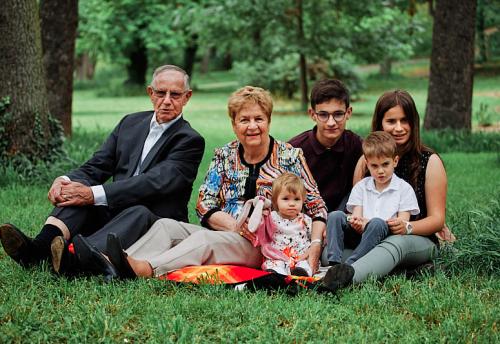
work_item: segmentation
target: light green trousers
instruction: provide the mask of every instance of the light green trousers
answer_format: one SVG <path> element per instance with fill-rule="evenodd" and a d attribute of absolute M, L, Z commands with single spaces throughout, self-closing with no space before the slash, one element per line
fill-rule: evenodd
<path fill-rule="evenodd" d="M 385 239 L 379 244 L 364 256 L 352 264 L 355 271 L 353 282 L 358 283 L 362 282 L 371 276 L 380 277 L 387 276 L 396 266 L 416 266 L 431 260 L 438 255 L 438 250 L 436 244 L 426 237 L 415 235 L 391 235 Z"/>

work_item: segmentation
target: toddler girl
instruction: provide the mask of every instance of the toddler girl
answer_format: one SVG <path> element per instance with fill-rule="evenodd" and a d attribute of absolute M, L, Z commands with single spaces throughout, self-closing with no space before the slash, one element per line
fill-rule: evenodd
<path fill-rule="evenodd" d="M 302 212 L 303 203 L 306 196 L 306 190 L 302 180 L 294 174 L 290 173 L 284 173 L 274 180 L 272 187 L 272 205 L 274 210 L 271 213 L 271 218 L 275 228 L 274 229 L 271 242 L 269 244 L 273 250 L 278 252 L 283 259 L 277 259 L 277 254 L 272 257 L 267 257 L 264 251 L 265 260 L 262 265 L 262 270 L 270 270 L 284 275 L 311 276 L 312 270 L 307 261 L 301 259 L 311 244 L 311 234 L 312 222 L 311 218 Z"/>

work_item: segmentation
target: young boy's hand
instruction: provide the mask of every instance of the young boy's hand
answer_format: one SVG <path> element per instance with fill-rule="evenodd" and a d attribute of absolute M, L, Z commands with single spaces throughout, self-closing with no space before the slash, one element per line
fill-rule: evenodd
<path fill-rule="evenodd" d="M 362 234 L 364 230 L 364 228 L 366 224 L 364 220 L 366 219 L 359 217 L 351 215 L 349 219 L 349 223 L 352 228 L 359 234 Z"/>

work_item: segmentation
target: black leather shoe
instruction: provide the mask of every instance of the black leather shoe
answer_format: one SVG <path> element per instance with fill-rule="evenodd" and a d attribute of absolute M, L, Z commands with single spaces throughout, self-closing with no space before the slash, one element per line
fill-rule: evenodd
<path fill-rule="evenodd" d="M 78 260 L 81 269 L 95 273 L 100 275 L 104 275 L 105 281 L 109 282 L 110 281 L 117 278 L 119 275 L 119 273 L 111 262 L 107 260 L 103 254 L 89 243 L 85 238 L 79 234 L 74 237 L 73 242 L 75 253 Z"/>
<path fill-rule="evenodd" d="M 115 233 L 109 233 L 107 237 L 107 249 L 108 257 L 112 263 L 118 271 L 121 278 L 128 279 L 133 279 L 137 277 L 134 271 L 130 265 L 128 261 L 126 252 L 122 248 L 121 244 L 119 240 Z"/>
<path fill-rule="evenodd" d="M 40 263 L 43 259 L 39 252 L 38 246 L 37 248 L 32 239 L 28 237 L 20 230 L 11 224 L 4 224 L 0 226 L 0 239 L 5 252 L 14 260 L 23 267 L 29 267 Z"/>
<path fill-rule="evenodd" d="M 334 293 L 338 290 L 346 287 L 353 283 L 354 269 L 352 266 L 347 264 L 342 263 L 330 267 L 325 276 L 321 282 L 320 285 L 325 288 L 329 291 Z"/>

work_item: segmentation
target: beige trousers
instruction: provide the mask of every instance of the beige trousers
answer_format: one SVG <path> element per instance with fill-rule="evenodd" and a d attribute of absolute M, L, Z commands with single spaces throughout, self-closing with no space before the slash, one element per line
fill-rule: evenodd
<path fill-rule="evenodd" d="M 152 266 L 155 276 L 160 276 L 169 271 L 178 269 L 188 266 L 195 266 L 211 264 L 227 264 L 242 265 L 259 269 L 262 262 L 262 256 L 259 248 L 255 248 L 249 241 L 235 232 L 213 231 L 203 227 L 170 219 L 161 219 L 156 221 L 146 234 L 126 250 L 127 254 L 136 259 L 148 261 Z"/>

